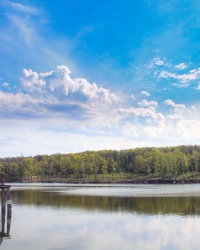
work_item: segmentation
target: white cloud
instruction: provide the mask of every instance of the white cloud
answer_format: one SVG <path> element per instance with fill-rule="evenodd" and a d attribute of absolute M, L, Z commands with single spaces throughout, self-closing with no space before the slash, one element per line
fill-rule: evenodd
<path fill-rule="evenodd" d="M 6 143 L 0 144 L 1 154 L 8 155 L 18 155 L 22 152 L 26 155 L 42 153 L 69 152 L 104 149 L 121 149 L 142 146 L 158 146 L 169 145 L 169 137 L 170 139 L 170 145 L 184 144 L 199 142 L 200 138 L 199 129 L 200 125 L 200 121 L 193 119 L 186 119 L 183 112 L 169 114 L 163 114 L 150 108 L 121 108 L 113 110 L 110 108 L 101 109 L 97 106 L 89 109 L 84 105 L 80 106 L 87 109 L 87 120 L 80 117 L 81 113 L 76 113 L 72 108 L 72 117 L 68 117 L 69 110 L 65 111 L 60 115 L 56 114 L 57 110 L 48 111 L 45 105 L 52 104 L 51 100 L 47 100 L 43 97 L 35 98 L 30 94 L 17 93 L 17 94 L 0 92 L 0 108 L 1 112 L 0 135 L 1 141 Z M 184 108 L 183 104 L 177 104 L 171 100 L 165 100 L 166 106 L 174 109 L 195 110 L 193 106 L 188 109 Z M 34 112 L 34 115 L 39 116 L 39 119 L 29 119 L 30 112 Z M 10 113 L 10 119 L 3 120 L 2 112 L 8 116 Z M 80 111 L 85 113 L 85 109 Z M 52 116 L 51 112 L 54 112 Z"/>
<path fill-rule="evenodd" d="M 177 65 L 175 65 L 175 69 L 176 68 L 180 70 L 186 69 L 188 67 L 185 63 L 181 63 Z"/>
<path fill-rule="evenodd" d="M 182 62 L 182 63 L 175 65 L 172 64 L 172 62 L 166 60 L 166 58 L 165 57 L 162 61 L 159 57 L 155 57 L 157 58 L 152 59 L 150 64 L 146 66 L 145 70 L 143 67 L 141 74 L 145 75 L 149 78 L 146 79 L 156 78 L 156 81 L 163 79 L 169 79 L 172 85 L 177 87 L 178 88 L 184 88 L 189 87 L 191 82 L 197 81 L 200 77 L 200 68 L 190 69 L 188 69 L 189 65 L 186 64 Z M 184 73 L 181 72 L 181 70 L 184 70 Z M 161 66 L 163 67 L 158 67 Z"/>
<path fill-rule="evenodd" d="M 130 96 L 132 100 L 135 100 L 135 96 L 133 94 Z"/>
<path fill-rule="evenodd" d="M 179 120 L 183 119 L 183 117 L 179 115 L 168 115 L 167 118 L 174 121 L 175 120 Z"/>
<path fill-rule="evenodd" d="M 20 91 L 26 90 L 26 95 L 22 92 L 15 93 L 8 93 L 0 92 L 1 113 L 4 112 L 8 118 L 20 121 L 23 117 L 28 123 L 29 115 L 33 118 L 40 117 L 41 121 L 45 119 L 45 123 L 41 122 L 37 119 L 33 120 L 42 127 L 42 124 L 48 124 L 48 129 L 54 136 L 54 131 L 63 130 L 67 137 L 68 131 L 74 134 L 84 133 L 86 139 L 93 135 L 106 136 L 110 135 L 111 139 L 110 144 L 111 148 L 116 148 L 118 145 L 112 146 L 116 143 L 116 139 L 119 134 L 124 138 L 123 143 L 120 143 L 120 148 L 125 148 L 126 137 L 137 138 L 139 145 L 151 145 L 146 142 L 152 143 L 155 139 L 165 144 L 169 137 L 172 138 L 172 143 L 181 138 L 180 129 L 181 124 L 184 126 L 183 133 L 187 141 L 189 137 L 195 138 L 193 133 L 187 134 L 186 130 L 191 122 L 184 117 L 185 113 L 192 116 L 197 109 L 193 106 L 186 108 L 184 104 L 177 104 L 173 101 L 169 99 L 164 101 L 167 107 L 172 107 L 175 113 L 171 114 L 167 111 L 166 115 L 156 109 L 160 108 L 157 101 L 151 101 L 143 100 L 137 103 L 141 107 L 137 108 L 131 107 L 126 109 L 126 103 L 122 102 L 119 105 L 120 100 L 115 94 L 104 88 L 99 86 L 95 83 L 91 84 L 86 79 L 80 78 L 72 78 L 70 70 L 65 66 L 62 65 L 51 71 L 40 73 L 29 70 L 23 70 L 23 75 L 20 80 L 21 84 Z M 54 117 L 55 121 L 54 126 L 50 125 L 48 121 L 50 117 Z M 41 134 L 43 130 L 36 128 L 35 133 Z M 100 148 L 106 147 L 102 138 Z M 145 96 L 151 95 L 147 91 L 142 91 Z M 198 121 L 195 126 L 195 132 L 198 125 Z M 88 149 L 83 146 L 80 150 Z M 131 146 L 130 141 L 126 143 Z"/>
<path fill-rule="evenodd" d="M 168 64 L 166 62 L 158 57 L 156 57 L 152 59 L 150 63 L 151 64 L 148 64 L 147 68 L 150 69 L 154 68 L 158 66 L 165 66 Z"/>
<path fill-rule="evenodd" d="M 27 22 L 23 19 L 20 17 L 14 15 L 10 16 L 9 17 L 9 18 L 13 26 L 16 27 L 19 36 L 20 33 L 21 41 L 29 47 L 31 47 L 31 46 L 33 42 L 36 38 L 36 34 L 34 28 L 30 26 L 28 22 Z M 16 38 L 17 40 L 17 37 Z"/>
<path fill-rule="evenodd" d="M 159 58 L 154 58 L 154 60 L 153 60 L 156 65 L 160 66 L 165 64 L 165 62 Z"/>
<path fill-rule="evenodd" d="M 20 78 L 20 80 L 22 84 L 25 89 L 31 92 L 35 90 L 39 90 L 40 87 L 45 85 L 46 84 L 44 80 L 40 79 L 39 80 L 39 76 L 37 72 L 33 72 L 30 68 L 29 70 L 23 69 L 22 74 L 23 72 L 23 76 L 24 77 Z"/>
<path fill-rule="evenodd" d="M 1 100 L 0 104 L 1 106 L 6 104 L 10 105 L 8 104 L 14 104 L 16 105 L 29 102 L 34 103 L 38 103 L 40 100 L 32 98 L 29 94 L 17 93 L 18 94 L 10 93 L 5 93 L 1 91 L 0 92 L 0 100 Z"/>
<path fill-rule="evenodd" d="M 7 82 L 3 82 L 2 85 L 4 87 L 8 87 L 9 85 L 9 83 Z"/>
<path fill-rule="evenodd" d="M 109 90 L 99 86 L 95 83 L 91 84 L 85 79 L 80 78 L 74 79 L 71 77 L 69 69 L 65 66 L 59 66 L 54 70 L 49 72 L 39 73 L 35 72 L 30 69 L 29 70 L 23 69 L 23 75 L 20 79 L 21 85 L 16 88 L 14 93 L 0 91 L 0 114 L 1 120 L 9 120 L 13 119 L 18 120 L 42 119 L 40 118 L 51 119 L 53 115 L 56 118 L 72 121 L 87 121 L 88 126 L 93 129 L 95 127 L 111 127 L 110 121 L 112 124 L 117 121 L 113 116 L 112 107 L 117 106 L 122 100 Z"/>
<path fill-rule="evenodd" d="M 197 87 L 193 87 L 195 88 L 193 89 L 200 90 L 200 83 L 198 83 Z"/>
<path fill-rule="evenodd" d="M 24 113 L 22 112 L 29 112 L 33 114 L 38 111 L 38 104 L 43 102 L 43 99 L 41 98 L 34 98 L 28 94 L 18 93 L 17 94 L 11 93 L 5 93 L 1 91 L 0 92 L 0 109 L 1 109 L 0 113 L 3 114 L 10 119 L 14 118 L 15 119 L 17 115 L 22 114 Z M 22 118 L 21 115 L 18 117 Z M 26 113 L 25 117 L 28 114 Z"/>
<path fill-rule="evenodd" d="M 200 121 L 192 119 L 186 119 L 180 115 L 169 115 L 161 119 L 159 123 L 153 124 L 148 124 L 134 123 L 134 124 L 130 122 L 126 124 L 123 128 L 122 133 L 139 141 L 143 141 L 143 145 L 147 145 L 149 141 L 149 143 L 153 146 L 157 145 L 161 142 L 161 145 L 169 145 L 169 137 L 170 139 L 170 145 L 185 144 L 197 143 L 197 145 L 200 138 L 199 130 L 200 126 Z"/>
<path fill-rule="evenodd" d="M 180 113 L 184 111 L 186 108 L 184 104 L 177 104 L 175 103 L 171 100 L 165 100 L 164 103 L 165 104 L 174 108 L 174 112 Z"/>
<path fill-rule="evenodd" d="M 172 73 L 168 71 L 164 70 L 165 71 L 161 71 L 160 75 L 159 73 L 159 78 L 173 78 L 178 80 L 182 82 L 186 82 L 195 80 L 199 79 L 200 71 L 200 69 L 198 69 L 194 70 L 192 73 L 186 74 L 182 74 L 182 75 L 174 73 Z"/>
<path fill-rule="evenodd" d="M 186 109 L 187 113 L 193 116 L 197 114 L 197 110 L 195 106 L 193 104 L 190 108 Z"/>
<path fill-rule="evenodd" d="M 158 102 L 154 101 L 150 101 L 148 102 L 147 100 L 143 100 L 137 103 L 137 104 L 142 107 L 147 107 L 151 106 L 158 107 Z"/>
<path fill-rule="evenodd" d="M 9 1 L 6 3 L 10 4 L 11 7 L 16 10 L 27 13 L 34 14 L 38 14 L 40 12 L 38 8 L 32 6 L 24 5 L 20 4 L 22 3 L 18 3 L 10 2 Z"/>
<path fill-rule="evenodd" d="M 59 101 L 72 101 L 77 100 L 75 101 L 86 103 L 93 106 L 96 105 L 111 105 L 121 100 L 113 93 L 109 90 L 102 87 L 98 87 L 96 83 L 90 83 L 85 79 L 82 78 L 72 79 L 70 75 L 71 73 L 67 67 L 62 65 L 63 66 L 57 66 L 56 70 L 48 72 L 42 73 L 32 72 L 34 71 L 30 70 L 23 69 L 23 78 L 20 78 L 23 88 L 30 94 L 38 92 L 45 98 L 51 99 L 49 98 Z"/>
<path fill-rule="evenodd" d="M 150 93 L 146 91 L 141 91 L 141 94 L 145 96 L 150 96 Z"/>
<path fill-rule="evenodd" d="M 7 0 L 6 1 L 2 1 L 2 3 L 1 3 L 4 7 L 9 8 L 6 10 L 10 12 L 11 10 L 17 12 L 22 12 L 20 13 L 35 15 L 40 14 L 40 10 L 37 8 L 32 6 L 26 5 L 24 5 L 18 2 L 14 2 Z"/>
<path fill-rule="evenodd" d="M 174 108 L 175 103 L 171 100 L 165 100 L 164 103 L 170 106 L 173 106 Z"/>
<path fill-rule="evenodd" d="M 139 117 L 143 117 L 145 118 L 149 117 L 153 119 L 154 120 L 163 120 L 165 119 L 163 115 L 160 113 L 156 113 L 155 110 L 153 110 L 149 108 L 127 108 L 129 109 L 123 108 L 121 108 L 117 110 L 119 113 L 124 114 L 132 114 Z"/>
<path fill-rule="evenodd" d="M 189 82 L 182 82 L 178 83 L 173 83 L 173 86 L 180 88 L 185 88 L 189 86 L 190 86 Z"/>

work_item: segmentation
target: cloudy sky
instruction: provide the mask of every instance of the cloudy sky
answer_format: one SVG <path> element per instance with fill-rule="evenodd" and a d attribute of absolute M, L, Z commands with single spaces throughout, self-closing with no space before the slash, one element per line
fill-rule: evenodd
<path fill-rule="evenodd" d="M 196 0 L 191 1 L 171 0 L 167 1 L 163 0 L 111 0 L 107 1 L 97 0 L 20 0 L 16 1 L 0 0 L 0 157 L 11 156 L 61 153 L 78 152 L 88 150 L 111 149 L 124 149 L 147 146 L 168 146 L 188 144 L 199 144 L 200 138 L 200 2 Z"/>

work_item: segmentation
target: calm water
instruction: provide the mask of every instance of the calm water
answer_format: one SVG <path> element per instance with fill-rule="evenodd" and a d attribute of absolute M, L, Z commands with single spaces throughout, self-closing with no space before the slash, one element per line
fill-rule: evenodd
<path fill-rule="evenodd" d="M 5 217 L 4 231 L 7 232 L 7 222 L 11 221 L 9 237 L 3 238 L 0 249 L 18 249 L 22 250 L 51 249 L 89 250 L 146 249 L 200 249 L 200 185 L 95 185 L 70 185 L 54 184 L 50 185 L 38 184 L 14 184 L 12 187 L 12 216 L 7 213 Z"/>

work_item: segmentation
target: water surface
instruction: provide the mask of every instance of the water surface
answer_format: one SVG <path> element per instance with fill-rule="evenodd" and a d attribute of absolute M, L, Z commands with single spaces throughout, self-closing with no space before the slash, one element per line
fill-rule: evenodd
<path fill-rule="evenodd" d="M 11 227 L 9 233 L 10 239 L 3 238 L 1 249 L 73 249 L 79 250 L 122 249 L 199 249 L 200 239 L 199 240 L 200 228 L 200 184 L 188 185 L 77 185 L 55 184 L 13 184 L 12 189 L 12 210 Z M 5 231 L 7 225 L 5 217 Z"/>

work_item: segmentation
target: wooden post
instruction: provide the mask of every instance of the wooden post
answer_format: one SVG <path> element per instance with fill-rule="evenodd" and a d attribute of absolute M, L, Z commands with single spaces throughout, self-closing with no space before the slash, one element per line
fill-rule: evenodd
<path fill-rule="evenodd" d="M 7 235 L 9 236 L 11 224 L 11 220 L 12 210 L 8 209 L 7 212 Z"/>
<path fill-rule="evenodd" d="M 3 211 L 5 212 L 6 208 L 5 207 L 5 191 L 6 190 L 2 189 L 2 195 L 1 200 L 1 204 L 2 208 L 1 206 L 2 210 Z"/>
<path fill-rule="evenodd" d="M 1 221 L 2 225 L 1 230 L 1 238 L 3 239 L 5 233 L 4 229 L 5 231 L 5 214 L 6 212 L 2 210 L 1 213 Z"/>
<path fill-rule="evenodd" d="M 7 209 L 8 211 L 12 211 L 12 206 L 11 195 L 10 188 L 8 188 L 7 191 Z"/>
<path fill-rule="evenodd" d="M 1 193 L 1 220 L 0 237 L 0 244 L 2 243 L 3 239 L 4 238 L 8 238 L 10 237 L 9 233 L 10 233 L 11 220 L 12 208 L 11 196 L 10 185 L 5 185 L 3 180 L 0 179 L 0 181 L 2 185 L 0 185 Z M 5 232 L 5 223 L 7 220 L 7 227 Z M 6 211 L 7 213 L 7 218 L 6 215 Z M 7 207 L 7 211 L 6 208 L 6 206 Z M 7 206 L 6 205 L 7 203 Z"/>

